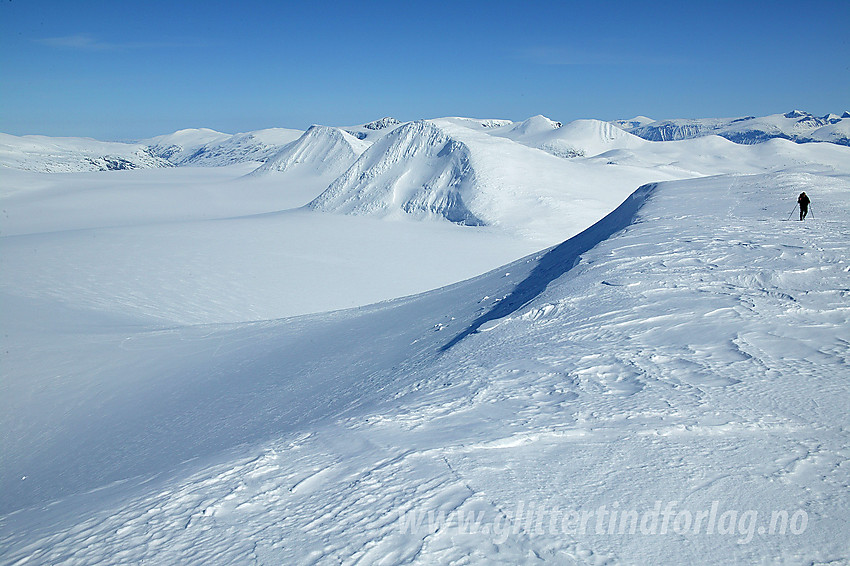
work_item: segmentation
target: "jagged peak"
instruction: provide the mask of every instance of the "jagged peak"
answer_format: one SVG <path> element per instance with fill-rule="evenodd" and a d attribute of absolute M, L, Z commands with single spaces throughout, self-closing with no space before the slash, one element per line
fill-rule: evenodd
<path fill-rule="evenodd" d="M 810 113 L 794 109 L 796 110 L 791 111 L 784 114 L 784 117 L 791 119 L 796 118 L 800 118 L 812 115 Z"/>
<path fill-rule="evenodd" d="M 385 117 L 363 125 L 363 129 L 364 128 L 371 130 L 379 130 L 384 129 L 401 124 L 401 123 L 398 119 L 391 117 Z"/>

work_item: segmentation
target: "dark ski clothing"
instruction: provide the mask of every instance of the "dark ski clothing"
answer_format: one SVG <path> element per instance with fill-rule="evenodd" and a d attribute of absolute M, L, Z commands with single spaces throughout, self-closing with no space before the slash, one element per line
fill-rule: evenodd
<path fill-rule="evenodd" d="M 799 196 L 797 201 L 799 205 L 800 209 L 800 222 L 807 216 L 808 211 L 808 207 L 811 201 L 804 191 Z"/>

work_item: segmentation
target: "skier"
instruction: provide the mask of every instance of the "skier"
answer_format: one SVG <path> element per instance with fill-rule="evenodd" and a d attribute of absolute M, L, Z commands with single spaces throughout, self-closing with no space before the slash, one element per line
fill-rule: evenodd
<path fill-rule="evenodd" d="M 800 209 L 800 221 L 804 220 L 808 212 L 808 207 L 811 201 L 804 191 L 799 196 L 797 201 L 799 205 Z"/>

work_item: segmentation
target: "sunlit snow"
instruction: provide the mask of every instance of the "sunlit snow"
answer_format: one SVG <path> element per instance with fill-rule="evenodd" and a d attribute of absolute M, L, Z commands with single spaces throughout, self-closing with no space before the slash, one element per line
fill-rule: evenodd
<path fill-rule="evenodd" d="M 715 135 L 656 143 L 592 119 L 563 125 L 539 115 L 524 122 L 449 117 L 403 124 L 389 117 L 363 126 L 228 134 L 192 129 L 134 144 L 5 136 L 0 139 L 0 347 L 0 559 L 3 563 L 522 564 L 842 563 L 850 561 L 850 436 L 850 302 L 850 218 L 850 146 L 776 139 L 744 146 Z M 807 221 L 794 221 L 797 195 L 805 190 L 813 201 Z M 109 168 L 109 154 L 134 165 Z M 620 127 L 648 127 L 649 119 L 637 118 Z"/>

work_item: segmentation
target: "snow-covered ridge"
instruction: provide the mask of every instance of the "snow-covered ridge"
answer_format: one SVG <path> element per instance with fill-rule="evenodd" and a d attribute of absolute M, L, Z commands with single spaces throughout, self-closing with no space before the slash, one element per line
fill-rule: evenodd
<path fill-rule="evenodd" d="M 149 147 L 153 154 L 176 165 L 184 164 L 190 156 L 206 145 L 220 142 L 229 139 L 232 135 L 205 128 L 179 130 L 174 133 L 151 138 L 142 142 Z"/>
<path fill-rule="evenodd" d="M 417 216 L 443 217 L 453 222 L 469 225 L 479 225 L 483 222 L 464 205 L 464 189 L 468 187 L 473 175 L 467 147 L 433 124 L 425 121 L 418 121 L 404 124 L 376 142 L 363 153 L 354 165 L 336 180 L 307 207 L 315 210 L 351 214 L 375 214 L 386 215 L 403 212 Z"/>
<path fill-rule="evenodd" d="M 609 122 L 582 120 L 564 123 L 539 115 L 517 122 L 508 120 L 455 117 L 436 120 L 501 137 L 566 158 L 591 156 L 614 149 L 633 149 L 640 146 L 637 138 L 652 141 L 675 141 L 717 134 L 738 144 L 754 144 L 777 138 L 787 139 L 798 143 L 821 142 L 850 146 L 850 112 L 817 116 L 798 110 L 788 112 L 762 117 L 747 116 L 738 118 L 654 120 L 643 116 Z M 43 172 L 89 171 L 180 166 L 224 166 L 250 162 L 264 163 L 302 135 L 300 130 L 275 128 L 235 134 L 228 134 L 205 128 L 183 130 L 133 143 L 103 142 L 86 138 L 54 138 L 43 136 L 24 136 L 0 135 L 0 166 Z M 397 118 L 386 117 L 367 123 L 340 129 L 363 142 L 374 143 L 403 125 Z"/>
<path fill-rule="evenodd" d="M 578 120 L 565 124 L 553 121 L 543 116 L 537 116 L 518 124 L 494 129 L 491 133 L 496 136 L 508 138 L 528 146 L 543 150 L 559 157 L 567 158 L 592 156 L 614 149 L 631 149 L 642 147 L 646 142 L 611 123 L 598 120 Z"/>
<path fill-rule="evenodd" d="M 267 129 L 231 135 L 224 134 L 210 135 L 211 139 L 199 145 L 191 144 L 180 146 L 176 151 L 174 146 L 165 147 L 164 151 L 169 155 L 168 159 L 176 165 L 185 166 L 224 166 L 253 161 L 258 162 L 264 162 L 302 134 L 300 130 L 282 128 Z"/>
<path fill-rule="evenodd" d="M 350 167 L 369 145 L 341 129 L 325 126 L 313 125 L 304 134 L 267 159 L 265 163 L 252 173 L 256 175 L 303 169 L 313 173 L 336 177 Z"/>
<path fill-rule="evenodd" d="M 342 128 L 348 133 L 358 139 L 370 143 L 383 136 L 400 126 L 404 122 L 392 117 L 385 117 L 368 123 Z"/>
<path fill-rule="evenodd" d="M 0 134 L 0 165 L 16 169 L 43 172 L 69 172 L 119 170 L 162 167 L 168 167 L 172 164 L 155 154 L 143 144 L 132 144 L 116 142 L 103 142 L 87 138 L 62 138 L 30 135 L 18 136 Z"/>
<path fill-rule="evenodd" d="M 799 110 L 793 110 L 783 114 L 777 114 L 761 117 L 749 116 L 733 118 L 687 119 L 680 119 L 646 122 L 642 119 L 616 121 L 612 123 L 642 138 L 652 141 L 667 141 L 687 139 L 709 135 L 718 135 L 740 144 L 753 144 L 776 138 L 782 138 L 801 143 L 821 141 L 835 143 L 842 145 L 850 145 L 850 113 L 845 112 L 840 116 L 831 113 L 821 117 Z"/>

